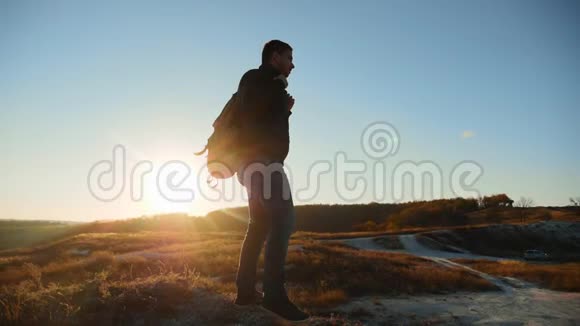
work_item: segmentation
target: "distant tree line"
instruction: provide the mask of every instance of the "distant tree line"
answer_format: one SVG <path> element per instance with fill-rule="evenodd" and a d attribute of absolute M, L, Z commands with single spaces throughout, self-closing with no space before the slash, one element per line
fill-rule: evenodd
<path fill-rule="evenodd" d="M 324 232 L 377 231 L 395 230 L 403 228 L 463 225 L 473 223 L 469 216 L 477 216 L 478 221 L 488 223 L 500 222 L 507 211 L 511 219 L 518 214 L 523 222 L 528 218 L 529 208 L 534 205 L 532 198 L 523 197 L 516 202 L 505 194 L 493 194 L 476 198 L 457 198 L 399 203 L 379 203 L 375 202 L 356 204 L 313 204 L 296 206 L 297 231 Z M 243 206 L 213 211 L 202 217 L 194 217 L 183 214 L 170 214 L 104 222 L 89 223 L 78 227 L 90 232 L 134 232 L 147 230 L 156 231 L 204 231 L 227 232 L 234 231 L 245 232 L 248 221 L 248 206 Z"/>

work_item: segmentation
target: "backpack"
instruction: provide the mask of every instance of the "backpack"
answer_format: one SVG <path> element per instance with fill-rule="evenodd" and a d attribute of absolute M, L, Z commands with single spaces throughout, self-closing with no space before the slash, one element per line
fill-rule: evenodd
<path fill-rule="evenodd" d="M 203 150 L 194 153 L 197 157 L 207 151 L 207 168 L 211 177 L 218 179 L 226 179 L 231 177 L 235 174 L 243 159 L 241 143 L 242 136 L 242 132 L 239 119 L 240 103 L 239 97 L 236 91 L 228 101 L 217 118 L 215 120 L 212 125 L 214 129 L 208 140 Z"/>

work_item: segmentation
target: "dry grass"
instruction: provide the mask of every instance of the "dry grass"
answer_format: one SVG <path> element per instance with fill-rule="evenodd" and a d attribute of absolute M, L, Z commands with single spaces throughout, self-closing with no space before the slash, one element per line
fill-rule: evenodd
<path fill-rule="evenodd" d="M 215 239 L 213 240 L 201 240 L 196 242 L 184 244 L 180 247 L 173 244 L 145 250 L 118 253 L 100 250 L 91 252 L 86 257 L 67 254 L 50 257 L 45 263 L 34 264 L 41 271 L 43 283 L 54 282 L 64 284 L 73 284 L 87 279 L 95 272 L 105 269 L 116 279 L 124 280 L 139 277 L 147 277 L 161 272 L 182 271 L 188 268 L 194 269 L 203 276 L 213 276 L 236 272 L 240 244 L 240 240 Z M 17 263 L 13 261 L 10 266 L 0 266 L 0 284 L 13 284 L 28 279 L 25 263 Z"/>
<path fill-rule="evenodd" d="M 229 324 L 243 320 L 244 316 L 231 302 L 235 296 L 236 288 L 232 280 L 217 282 L 212 278 L 235 274 L 242 240 L 239 234 L 217 236 L 213 234 L 200 235 L 160 233 L 79 235 L 29 250 L 4 251 L 0 263 L 0 324 L 65 324 L 90 323 L 93 319 L 106 324 L 130 324 L 145 320 L 162 323 L 172 319 L 188 320 L 192 324 L 216 323 Z M 318 308 L 327 308 L 348 301 L 350 297 L 375 293 L 385 295 L 427 293 L 463 290 L 487 290 L 495 288 L 485 281 L 462 270 L 444 268 L 423 259 L 401 254 L 363 252 L 337 243 L 320 244 L 310 240 L 292 239 L 291 244 L 302 244 L 304 251 L 289 251 L 287 264 L 295 266 L 287 272 L 287 288 L 291 298 L 315 315 Z M 88 250 L 86 256 L 71 253 L 72 249 Z M 263 268 L 263 254 L 259 261 L 258 268 Z M 264 324 L 273 324 L 264 316 Z"/>
<path fill-rule="evenodd" d="M 529 263 L 518 261 L 499 261 L 499 262 L 484 260 L 456 259 L 455 261 L 469 266 L 482 272 L 494 275 L 513 277 L 527 281 L 552 290 L 569 291 L 577 292 L 580 291 L 580 263 L 547 264 L 539 263 Z"/>
<path fill-rule="evenodd" d="M 11 220 L 0 220 L 0 250 L 29 246 L 63 237 L 78 224 L 77 223 L 50 221 L 33 221 Z"/>
<path fill-rule="evenodd" d="M 100 272 L 84 282 L 68 286 L 52 283 L 41 288 L 27 281 L 10 288 L 4 287 L 0 290 L 0 322 L 7 325 L 14 324 L 45 324 L 52 325 L 75 324 L 91 325 L 104 324 L 142 324 L 144 320 L 151 324 L 160 324 L 180 320 L 188 324 L 230 324 L 243 320 L 243 316 L 234 307 L 229 298 L 218 294 L 215 290 L 216 285 L 210 280 L 193 273 L 166 273 L 138 279 L 124 281 L 112 280 L 106 272 Z M 273 324 L 275 317 L 264 314 L 260 317 L 270 321 L 259 324 Z"/>
<path fill-rule="evenodd" d="M 461 269 L 454 269 L 442 267 L 428 260 L 410 255 L 394 253 L 371 252 L 355 249 L 339 243 L 330 243 L 322 244 L 313 243 L 305 245 L 303 252 L 289 252 L 288 262 L 296 267 L 287 272 L 287 280 L 292 286 L 292 294 L 298 302 L 304 305 L 332 306 L 340 302 L 347 302 L 349 297 L 377 294 L 387 295 L 430 293 L 437 293 L 462 290 L 476 291 L 496 289 L 494 285 Z"/>

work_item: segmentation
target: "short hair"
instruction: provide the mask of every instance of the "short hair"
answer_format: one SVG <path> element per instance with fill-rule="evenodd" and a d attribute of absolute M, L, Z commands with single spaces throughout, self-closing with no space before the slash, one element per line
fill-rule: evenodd
<path fill-rule="evenodd" d="M 280 54 L 287 50 L 293 50 L 291 46 L 288 44 L 282 41 L 278 40 L 270 40 L 264 45 L 262 53 L 262 63 L 264 64 L 269 62 L 273 55 L 275 51 L 276 52 Z"/>

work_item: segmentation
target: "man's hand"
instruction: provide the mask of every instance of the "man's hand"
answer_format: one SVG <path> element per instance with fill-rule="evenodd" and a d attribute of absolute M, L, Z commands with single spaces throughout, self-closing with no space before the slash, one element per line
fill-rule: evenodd
<path fill-rule="evenodd" d="M 288 95 L 288 107 L 289 111 L 292 110 L 293 106 L 295 102 L 294 98 L 290 95 Z"/>

